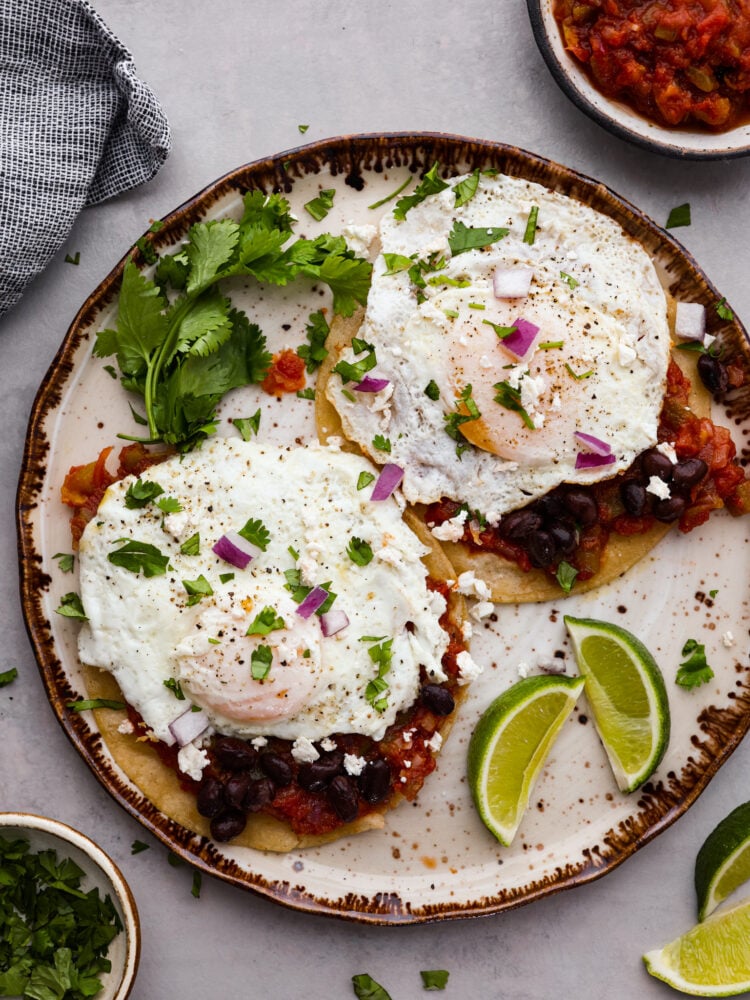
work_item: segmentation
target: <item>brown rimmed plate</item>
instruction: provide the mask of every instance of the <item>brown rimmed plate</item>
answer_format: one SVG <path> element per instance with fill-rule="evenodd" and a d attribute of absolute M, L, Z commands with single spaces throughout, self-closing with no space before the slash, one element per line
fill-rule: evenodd
<path fill-rule="evenodd" d="M 485 666 L 416 805 L 403 804 L 387 817 L 386 829 L 302 852 L 270 854 L 216 844 L 180 826 L 158 811 L 114 763 L 90 713 L 73 713 L 67 704 L 85 694 L 76 653 L 76 624 L 55 614 L 61 595 L 76 588 L 74 577 L 60 572 L 53 554 L 70 549 L 66 510 L 59 501 L 59 487 L 69 466 L 91 460 L 121 432 L 135 432 L 125 395 L 91 354 L 95 331 L 112 322 L 122 261 L 82 305 L 40 389 L 32 411 L 18 493 L 18 523 L 23 607 L 28 630 L 54 713 L 75 747 L 114 799 L 171 849 L 203 871 L 297 909 L 381 924 L 411 923 L 497 912 L 593 879 L 614 868 L 685 812 L 750 727 L 750 668 L 747 645 L 750 616 L 750 583 L 746 571 L 750 524 L 721 513 L 687 537 L 673 533 L 627 575 L 594 592 L 547 604 L 498 607 L 496 617 L 476 629 L 472 655 Z M 556 658 L 574 670 L 562 620 L 563 613 L 615 621 L 637 633 L 663 665 L 673 716 L 669 751 L 650 783 L 631 797 L 618 792 L 582 701 L 554 747 L 513 847 L 501 848 L 480 823 L 471 804 L 464 777 L 466 745 L 475 721 L 491 699 L 527 669 L 534 673 L 544 659 Z M 239 212 L 241 194 L 250 187 L 284 191 L 300 221 L 300 236 L 371 223 L 393 203 L 375 210 L 368 207 L 439 160 L 446 172 L 496 168 L 563 192 L 614 218 L 652 254 L 664 284 L 676 298 L 704 302 L 727 350 L 747 364 L 750 353 L 741 323 L 720 321 L 712 308 L 721 296 L 682 247 L 635 208 L 595 181 L 517 148 L 454 136 L 393 134 L 335 138 L 252 163 L 227 174 L 166 217 L 163 229 L 149 237 L 160 250 L 179 242 L 194 221 Z M 230 290 L 233 300 L 266 330 L 272 349 L 302 343 L 306 316 L 325 301 L 307 287 L 258 292 L 238 285 Z M 280 405 L 254 388 L 232 394 L 222 405 L 222 417 L 246 414 L 261 406 L 266 440 L 313 439 L 313 404 L 292 396 Z M 681 648 L 688 637 L 704 642 L 716 678 L 691 693 L 673 684 Z M 302 206 L 322 188 L 335 188 L 334 208 L 322 223 L 311 222 Z M 750 420 L 748 394 L 717 415 L 740 434 Z M 224 420 L 219 433 L 234 433 Z"/>

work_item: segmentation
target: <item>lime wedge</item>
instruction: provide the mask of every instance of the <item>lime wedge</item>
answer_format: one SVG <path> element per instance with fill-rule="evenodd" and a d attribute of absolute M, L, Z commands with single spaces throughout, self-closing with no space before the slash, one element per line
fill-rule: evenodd
<path fill-rule="evenodd" d="M 581 677 L 533 676 L 518 682 L 492 702 L 480 719 L 472 735 L 468 756 L 468 775 L 470 789 L 482 821 L 503 845 L 509 846 L 520 824 L 534 784 L 556 735 L 572 710 L 584 683 Z"/>
<path fill-rule="evenodd" d="M 677 990 L 696 996 L 728 996 L 750 991 L 750 898 L 731 909 L 713 915 L 661 949 L 652 951 L 643 956 L 648 972 L 653 976 L 664 981 Z"/>
<path fill-rule="evenodd" d="M 739 806 L 723 819 L 710 834 L 698 852 L 695 865 L 695 886 L 697 895 L 699 920 L 703 920 L 738 887 L 750 878 L 750 801 Z"/>
<path fill-rule="evenodd" d="M 580 672 L 584 676 L 586 693 L 598 732 L 607 754 L 619 788 L 625 792 L 633 791 L 645 782 L 659 764 L 668 743 L 670 726 L 669 706 L 662 675 L 653 657 L 642 643 L 631 633 L 616 625 L 591 619 L 577 619 L 566 615 L 564 620 L 569 631 Z"/>

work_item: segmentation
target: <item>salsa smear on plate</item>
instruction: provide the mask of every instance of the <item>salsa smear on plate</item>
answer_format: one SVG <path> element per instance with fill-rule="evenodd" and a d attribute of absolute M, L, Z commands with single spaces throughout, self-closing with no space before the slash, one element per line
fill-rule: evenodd
<path fill-rule="evenodd" d="M 668 126 L 687 125 L 724 132 L 748 117 L 750 81 L 750 0 L 555 0 L 554 11 L 567 50 L 583 63 L 597 88 L 606 96 L 619 99 L 657 123 Z"/>

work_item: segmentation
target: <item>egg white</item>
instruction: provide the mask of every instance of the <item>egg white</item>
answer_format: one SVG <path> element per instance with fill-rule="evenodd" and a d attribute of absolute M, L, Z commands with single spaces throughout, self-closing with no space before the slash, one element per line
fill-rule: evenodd
<path fill-rule="evenodd" d="M 79 553 L 81 597 L 89 620 L 79 632 L 80 660 L 113 672 L 124 694 L 157 738 L 172 744 L 169 723 L 193 704 L 205 710 L 215 731 L 244 737 L 261 736 L 316 740 L 336 732 L 356 732 L 380 739 L 399 711 L 414 703 L 419 689 L 421 666 L 436 680 L 445 680 L 441 662 L 448 640 L 438 621 L 445 608 L 444 598 L 428 589 L 421 557 L 427 549 L 404 523 L 396 501 L 370 502 L 371 486 L 357 490 L 359 473 L 374 471 L 366 460 L 331 448 L 283 448 L 233 439 L 211 439 L 198 451 L 168 460 L 143 475 L 181 503 L 183 511 L 165 516 L 153 502 L 140 509 L 128 509 L 124 500 L 133 476 L 111 486 L 81 540 Z M 349 626 L 325 639 L 317 615 L 303 620 L 286 586 L 285 571 L 296 568 L 307 586 L 330 582 L 337 597 L 333 607 L 347 612 Z M 214 555 L 211 547 L 224 533 L 241 528 L 249 519 L 261 519 L 271 536 L 266 549 L 241 571 Z M 170 559 L 166 574 L 149 577 L 112 564 L 107 555 L 132 538 L 155 546 Z M 377 712 L 364 693 L 378 671 L 370 653 L 375 637 L 393 641 L 386 710 Z M 272 607 L 285 625 L 264 636 L 246 636 L 249 625 L 265 607 Z M 252 679 L 250 669 L 251 652 L 262 644 L 272 647 L 273 661 L 267 679 Z M 214 593 L 190 607 L 183 580 L 196 580 L 201 574 L 209 581 Z M 356 565 L 346 551 L 352 535 L 368 542 L 375 556 L 367 566 Z M 200 537 L 199 555 L 183 555 L 181 545 L 197 531 Z M 178 680 L 187 700 L 179 701 L 164 682 Z M 222 584 L 219 575 L 229 572 L 235 577 Z"/>
<path fill-rule="evenodd" d="M 335 373 L 327 384 L 327 395 L 340 414 L 345 433 L 376 461 L 393 461 L 405 469 L 402 491 L 410 502 L 432 502 L 448 496 L 484 513 L 491 522 L 564 482 L 591 483 L 628 468 L 637 455 L 656 442 L 670 349 L 666 298 L 650 257 L 616 222 L 571 198 L 524 180 L 502 176 L 480 178 L 477 194 L 464 206 L 455 207 L 457 178 L 442 192 L 413 207 L 402 222 L 387 214 L 380 225 L 381 255 L 377 258 L 365 318 L 358 336 L 374 347 L 377 364 L 370 374 L 391 381 L 384 394 L 342 393 L 347 387 Z M 562 343 L 561 348 L 537 349 L 521 363 L 507 352 L 490 323 L 509 328 L 520 317 L 540 327 L 537 343 Z M 508 235 L 490 246 L 451 256 L 447 238 L 456 220 L 469 227 L 508 228 Z M 407 270 L 387 274 L 385 253 L 425 260 L 432 254 L 445 260 L 445 268 L 429 272 L 420 305 Z M 444 422 L 468 385 L 482 418 L 461 428 L 473 445 L 459 455 Z M 492 275 L 497 268 L 531 267 L 534 274 L 527 297 L 498 300 L 493 293 Z M 599 437 L 610 446 L 616 462 L 601 468 L 576 471 L 577 430 Z M 535 427 L 527 428 L 520 415 L 495 402 L 495 383 L 511 382 Z M 523 242 L 527 221 L 532 205 L 540 208 L 534 243 Z M 372 445 L 376 434 L 389 438 L 392 449 L 387 456 Z M 430 380 L 440 389 L 437 401 L 424 394 Z M 364 356 L 348 349 L 343 358 L 353 362 Z"/>

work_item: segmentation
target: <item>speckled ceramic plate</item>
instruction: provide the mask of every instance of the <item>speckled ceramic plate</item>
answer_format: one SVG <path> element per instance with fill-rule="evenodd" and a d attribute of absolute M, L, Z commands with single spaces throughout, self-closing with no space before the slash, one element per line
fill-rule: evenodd
<path fill-rule="evenodd" d="M 116 801 L 173 850 L 204 871 L 298 909 L 373 922 L 399 924 L 496 912 L 593 879 L 614 868 L 687 810 L 750 726 L 750 668 L 748 661 L 750 518 L 734 520 L 722 512 L 687 537 L 674 532 L 626 576 L 592 593 L 549 604 L 500 607 L 475 637 L 472 654 L 485 666 L 440 757 L 438 768 L 414 805 L 404 804 L 388 815 L 385 829 L 308 851 L 277 855 L 218 845 L 188 832 L 157 811 L 114 765 L 89 713 L 72 713 L 65 704 L 84 693 L 76 651 L 76 624 L 53 613 L 61 598 L 76 582 L 59 571 L 53 554 L 70 549 L 67 512 L 59 501 L 59 488 L 69 466 L 91 460 L 122 431 L 135 431 L 125 395 L 90 352 L 96 331 L 112 321 L 122 262 L 84 303 L 42 385 L 32 413 L 18 496 L 18 516 L 23 603 L 28 629 L 54 712 L 75 747 Z M 562 620 L 563 612 L 615 621 L 640 635 L 664 667 L 673 720 L 670 748 L 651 782 L 634 796 L 618 793 L 583 700 L 556 742 L 513 847 L 501 848 L 477 819 L 465 782 L 465 748 L 476 719 L 489 702 L 516 679 L 523 663 L 534 673 L 543 659 L 558 656 L 574 670 Z M 447 171 L 494 167 L 564 192 L 613 217 L 653 254 L 664 282 L 677 297 L 713 304 L 721 296 L 674 239 L 603 186 L 571 171 L 514 148 L 457 137 L 430 134 L 341 137 L 247 165 L 220 179 L 166 218 L 164 228 L 151 238 L 161 250 L 179 241 L 195 220 L 239 211 L 241 193 L 251 186 L 287 193 L 304 235 L 375 221 L 380 210 L 367 207 L 439 160 Z M 259 291 L 238 286 L 230 294 L 264 329 L 273 348 L 300 344 L 309 312 L 325 301 L 308 289 Z M 223 403 L 223 417 L 262 410 L 261 437 L 304 442 L 314 436 L 312 403 L 292 396 L 281 404 L 254 388 L 235 392 Z M 691 693 L 673 683 L 682 645 L 690 637 L 704 643 L 716 678 Z M 334 208 L 323 223 L 313 223 L 301 206 L 322 188 L 336 189 Z M 721 414 L 747 445 L 750 400 L 734 400 L 731 415 Z M 723 325 L 723 339 L 734 355 L 749 359 L 745 332 L 737 322 Z"/>

